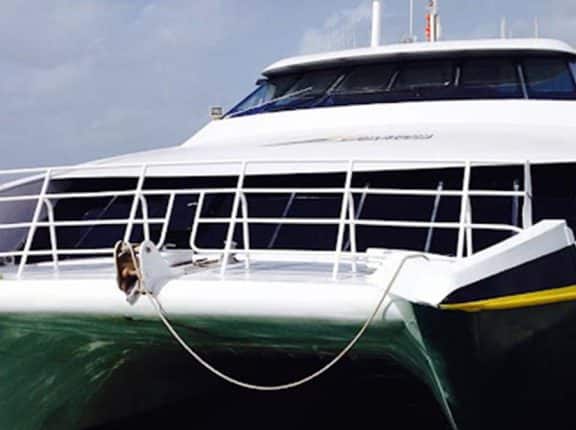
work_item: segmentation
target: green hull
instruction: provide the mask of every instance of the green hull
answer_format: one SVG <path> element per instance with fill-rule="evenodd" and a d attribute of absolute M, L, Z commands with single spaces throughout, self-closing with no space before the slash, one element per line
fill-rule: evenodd
<path fill-rule="evenodd" d="M 171 338 L 160 321 L 78 316 L 47 315 L 43 316 L 3 316 L 0 322 L 0 381 L 0 428 L 19 430 L 86 429 L 98 427 L 181 402 L 191 398 L 209 398 L 210 393 L 219 392 L 217 401 L 222 402 L 222 393 L 235 390 L 200 368 Z M 235 376 L 253 383 L 272 384 L 284 383 L 306 376 L 324 365 L 349 342 L 359 328 L 358 324 L 315 321 L 273 320 L 262 321 L 213 319 L 175 320 L 176 329 L 205 357 Z M 363 382 L 379 378 L 384 381 L 382 391 L 369 394 L 369 398 L 386 396 L 386 389 L 403 390 L 404 401 L 409 402 L 420 396 L 435 404 L 433 414 L 442 415 L 430 392 L 443 404 L 439 380 L 420 344 L 403 323 L 382 322 L 373 326 L 347 359 L 326 376 L 311 384 L 312 390 L 321 390 L 317 398 L 332 392 L 346 380 L 353 384 L 363 379 L 362 389 L 354 393 L 344 393 L 351 398 L 371 388 Z M 413 393 L 406 391 L 408 381 L 414 388 Z M 378 411 L 387 408 L 379 402 Z"/>

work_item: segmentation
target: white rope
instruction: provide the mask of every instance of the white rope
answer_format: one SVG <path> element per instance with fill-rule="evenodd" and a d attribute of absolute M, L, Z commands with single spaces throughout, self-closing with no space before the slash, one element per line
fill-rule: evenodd
<path fill-rule="evenodd" d="M 229 383 L 246 389 L 265 392 L 283 391 L 293 389 L 306 384 L 320 377 L 342 360 L 356 345 L 376 318 L 380 309 L 384 303 L 399 275 L 404 265 L 408 260 L 416 258 L 422 258 L 428 260 L 427 256 L 423 254 L 413 254 L 405 256 L 400 262 L 393 276 L 384 291 L 373 312 L 353 339 L 348 344 L 333 360 L 316 372 L 306 377 L 290 383 L 280 385 L 266 386 L 247 383 L 234 378 L 217 369 L 205 360 L 185 342 L 174 328 L 165 315 L 161 304 L 157 298 L 145 288 L 143 280 L 142 273 L 136 259 L 133 249 L 129 246 L 130 251 L 140 280 L 140 287 L 146 294 L 161 320 L 167 329 L 177 342 L 201 365 L 211 373 Z"/>

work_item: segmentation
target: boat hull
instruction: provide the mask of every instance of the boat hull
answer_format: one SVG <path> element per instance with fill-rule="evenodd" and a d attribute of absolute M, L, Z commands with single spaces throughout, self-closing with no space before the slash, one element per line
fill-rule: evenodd
<path fill-rule="evenodd" d="M 441 310 L 426 306 L 414 305 L 414 311 L 431 359 L 446 388 L 446 398 L 458 428 L 469 430 L 492 428 L 539 428 L 564 427 L 571 417 L 573 405 L 576 398 L 576 367 L 574 361 L 576 350 L 576 301 L 570 301 L 515 309 L 471 312 Z"/>
<path fill-rule="evenodd" d="M 372 414 L 393 413 L 395 405 L 414 405 L 426 399 L 430 419 L 443 421 L 440 405 L 433 399 L 434 382 L 428 360 L 419 344 L 401 321 L 380 321 L 373 325 L 348 358 L 328 374 L 302 389 L 296 390 L 288 402 L 283 402 L 290 394 L 253 394 L 226 384 L 203 369 L 186 354 L 157 319 L 77 315 L 13 315 L 0 317 L 0 347 L 2 351 L 0 370 L 0 428 L 27 430 L 114 428 L 115 423 L 133 423 L 134 417 L 175 405 L 195 405 L 197 413 L 232 407 L 240 399 L 250 398 L 268 405 L 276 399 L 285 414 L 297 398 L 303 407 L 324 398 L 323 412 L 346 400 L 358 403 L 359 413 L 370 403 Z M 207 359 L 235 377 L 259 384 L 281 384 L 306 376 L 324 365 L 347 344 L 359 328 L 359 323 L 347 322 L 275 319 L 187 318 L 179 316 L 173 323 L 183 337 Z M 401 421 L 417 419 L 418 413 L 401 413 Z M 389 405 L 388 413 L 380 400 Z M 426 413 L 420 413 L 419 419 L 426 417 Z M 322 414 L 322 422 L 330 415 Z"/>

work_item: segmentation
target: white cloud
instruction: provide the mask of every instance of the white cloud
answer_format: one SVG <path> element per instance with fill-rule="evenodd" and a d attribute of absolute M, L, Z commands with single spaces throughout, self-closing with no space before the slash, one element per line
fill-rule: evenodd
<path fill-rule="evenodd" d="M 298 50 L 304 53 L 367 45 L 370 33 L 370 0 L 360 0 L 271 2 L 259 0 L 0 0 L 0 149 L 11 148 L 0 156 L 0 167 L 28 164 L 60 164 L 180 143 L 208 119 L 208 106 L 218 104 L 229 105 L 250 89 L 260 66 Z M 517 6 L 518 0 L 508 2 L 463 0 L 445 0 L 442 11 L 448 37 L 469 37 L 475 33 L 474 22 L 485 26 L 481 36 L 497 36 L 499 13 L 540 15 L 542 35 L 576 41 L 576 0 L 532 1 L 529 13 Z M 385 13 L 384 34 L 398 41 L 408 25 L 406 0 L 387 0 L 385 12 L 394 11 L 400 14 L 393 18 Z M 511 22 L 513 33 L 518 36 L 531 34 L 532 17 Z M 340 11 L 326 17 L 327 4 L 349 5 Z M 416 28 L 423 32 L 423 7 L 417 10 Z"/>
<path fill-rule="evenodd" d="M 333 14 L 327 18 L 321 27 L 307 30 L 302 38 L 300 45 L 300 53 L 306 54 L 336 49 L 341 49 L 352 48 L 356 46 L 361 46 L 366 44 L 371 14 L 370 2 L 362 0 L 356 7 L 344 9 Z"/>
<path fill-rule="evenodd" d="M 214 72 L 198 58 L 205 58 L 227 35 L 225 30 L 230 19 L 222 5 L 224 0 L 148 0 L 130 1 L 108 0 L 1 0 L 0 8 L 0 125 L 5 131 L 0 134 L 0 148 L 20 148 L 0 158 L 0 165 L 73 162 L 117 153 L 178 144 L 191 134 L 207 117 L 207 107 L 213 94 L 201 88 L 201 82 Z"/>
<path fill-rule="evenodd" d="M 558 39 L 574 44 L 576 43 L 576 33 L 574 29 L 576 25 L 576 0 L 550 0 L 541 3 L 535 1 L 522 4 L 515 2 L 507 5 L 508 9 L 499 12 L 498 3 L 491 1 L 486 10 L 494 10 L 488 19 L 478 20 L 475 25 L 470 28 L 460 28 L 459 33 L 453 36 L 460 38 L 492 38 L 500 36 L 500 21 L 502 17 L 506 17 L 509 36 L 516 38 L 529 38 L 534 36 L 535 30 L 535 19 L 538 19 L 540 37 Z M 518 3 L 517 7 L 513 6 Z"/>

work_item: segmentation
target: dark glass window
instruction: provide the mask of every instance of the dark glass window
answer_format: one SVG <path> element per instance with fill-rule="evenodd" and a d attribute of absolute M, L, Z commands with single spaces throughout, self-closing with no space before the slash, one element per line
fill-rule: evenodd
<path fill-rule="evenodd" d="M 360 67 L 351 72 L 338 88 L 336 93 L 355 94 L 361 94 L 381 92 L 387 90 L 396 71 L 398 65 L 389 63 L 387 64 L 373 65 Z"/>
<path fill-rule="evenodd" d="M 334 70 L 330 70 L 326 71 L 319 71 L 303 74 L 286 92 L 287 94 L 301 91 L 305 91 L 308 94 L 323 94 L 331 88 L 336 81 L 342 74 L 340 71 Z"/>
<path fill-rule="evenodd" d="M 483 59 L 472 59 L 465 61 L 461 64 L 459 86 L 459 95 L 468 98 L 523 98 L 523 93 L 521 83 L 518 74 L 517 67 L 512 59 L 504 58 L 487 58 Z"/>
<path fill-rule="evenodd" d="M 563 58 L 559 57 L 537 57 L 524 60 L 523 64 L 528 92 L 530 98 L 576 98 L 576 88 L 572 74 L 567 61 Z"/>
<path fill-rule="evenodd" d="M 341 188 L 345 180 L 345 173 L 312 173 L 288 175 L 249 176 L 246 183 L 248 212 L 251 218 L 326 218 L 338 220 L 343 199 L 340 194 L 306 192 L 292 193 L 274 193 L 273 189 L 300 188 Z M 373 220 L 458 223 L 460 216 L 461 199 L 457 196 L 442 195 L 434 196 L 371 195 L 358 192 L 353 195 L 356 218 L 361 221 Z M 576 229 L 576 191 L 570 187 L 558 187 L 559 183 L 576 178 L 576 164 L 549 164 L 533 167 L 533 198 L 535 222 L 545 219 L 566 219 L 572 229 Z M 358 249 L 383 248 L 422 251 L 426 249 L 436 253 L 454 255 L 458 238 L 456 229 L 379 227 L 358 225 L 357 238 Z M 339 229 L 334 225 L 259 224 L 253 221 L 249 228 L 251 249 L 298 249 L 335 250 Z M 354 172 L 351 185 L 357 189 L 376 188 L 461 190 L 464 171 L 455 167 L 431 170 Z M 130 197 L 91 199 L 64 199 L 55 202 L 55 220 L 107 219 L 125 218 L 129 215 L 132 202 Z M 57 227 L 58 244 L 61 249 L 111 248 L 125 235 L 125 225 L 91 227 Z M 522 220 L 522 198 L 503 196 L 475 196 L 471 198 L 472 222 L 520 225 Z M 189 240 L 197 209 L 198 193 L 190 193 L 176 198 L 165 241 L 179 249 L 189 249 Z M 470 188 L 509 191 L 523 186 L 523 168 L 508 166 L 487 166 L 474 169 Z M 232 176 L 203 178 L 155 178 L 153 183 L 146 183 L 145 189 L 160 189 L 169 187 L 209 189 L 234 186 L 238 178 Z M 101 188 L 116 191 L 133 189 L 137 181 L 128 179 L 95 180 L 81 179 L 56 181 L 51 192 L 57 190 L 62 193 L 92 191 L 101 182 Z M 202 218 L 226 218 L 232 215 L 234 193 L 206 195 L 202 213 Z M 196 244 L 203 248 L 222 249 L 227 233 L 228 224 L 205 223 L 199 226 Z M 0 204 L 0 222 L 28 222 L 33 216 L 35 201 L 24 206 L 17 202 Z M 510 233 L 476 229 L 473 234 L 474 250 L 478 251 L 509 237 Z M 6 231 L 0 234 L 0 250 L 6 252 L 22 249 L 27 232 L 24 228 L 9 236 Z M 166 215 L 168 200 L 166 196 L 150 196 L 147 200 L 150 218 L 161 219 Z M 50 250 L 52 244 L 47 227 L 38 227 L 32 250 Z M 5 196 L 39 191 L 40 180 L 0 193 Z M 245 245 L 240 219 L 233 239 L 240 249 Z M 151 240 L 159 240 L 163 225 L 154 223 L 151 227 Z M 131 240 L 134 244 L 143 240 L 142 227 L 136 224 Z M 250 193 L 249 188 L 270 188 L 270 194 Z M 343 249 L 351 249 L 350 234 L 345 232 Z M 137 218 L 143 217 L 139 209 Z"/>
<path fill-rule="evenodd" d="M 266 81 L 260 86 L 250 95 L 236 107 L 238 112 L 243 111 L 250 110 L 262 105 L 271 100 L 273 100 L 283 96 L 290 87 L 294 84 L 298 77 L 289 76 L 285 76 L 270 81 Z"/>
<path fill-rule="evenodd" d="M 448 87 L 453 84 L 453 74 L 454 76 L 453 63 L 450 61 L 416 61 L 403 64 L 400 68 L 399 73 L 391 89 L 397 91 L 408 90 L 412 90 L 424 88 L 437 88 Z"/>
<path fill-rule="evenodd" d="M 316 102 L 320 99 L 340 80 L 343 73 L 338 70 L 319 70 L 302 74 L 274 77 L 267 80 L 250 96 L 230 111 L 228 115 L 232 117 L 244 115 L 300 108 L 316 107 Z"/>
<path fill-rule="evenodd" d="M 260 88 L 231 111 L 229 117 L 267 112 L 335 106 L 434 100 L 445 100 L 522 99 L 526 98 L 541 99 L 576 99 L 576 61 L 559 54 L 530 55 L 511 52 L 507 55 L 463 56 L 457 58 L 426 58 L 384 62 L 377 64 L 359 64 L 307 71 L 269 77 Z"/>

